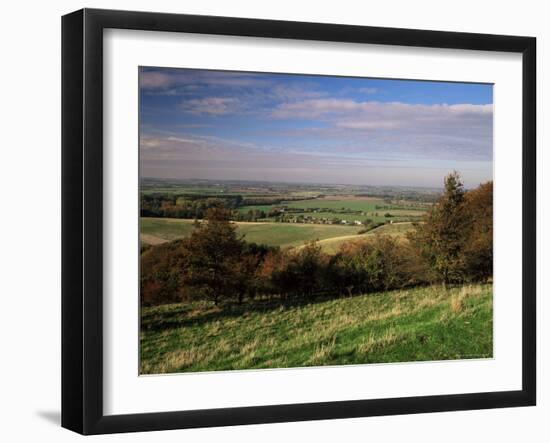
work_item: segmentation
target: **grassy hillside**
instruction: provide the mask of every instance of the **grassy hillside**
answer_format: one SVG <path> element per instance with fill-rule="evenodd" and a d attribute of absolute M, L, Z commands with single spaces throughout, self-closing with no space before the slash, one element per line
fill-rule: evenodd
<path fill-rule="evenodd" d="M 274 246 L 297 246 L 311 240 L 321 240 L 334 237 L 353 235 L 359 231 L 361 227 L 351 226 L 308 224 L 272 223 L 262 222 L 254 223 L 242 222 L 237 222 L 239 235 L 245 235 L 245 241 L 267 244 Z M 146 243 L 155 244 L 189 236 L 193 229 L 193 220 L 161 218 L 141 218 L 140 223 L 141 240 Z"/>
<path fill-rule="evenodd" d="M 478 358 L 492 358 L 492 285 L 472 285 L 445 290 L 441 287 L 420 288 L 359 296 L 284 307 L 260 301 L 245 308 L 235 306 L 223 309 L 204 302 L 167 305 L 141 309 L 141 373 L 145 374 L 259 368 L 291 367 Z"/>

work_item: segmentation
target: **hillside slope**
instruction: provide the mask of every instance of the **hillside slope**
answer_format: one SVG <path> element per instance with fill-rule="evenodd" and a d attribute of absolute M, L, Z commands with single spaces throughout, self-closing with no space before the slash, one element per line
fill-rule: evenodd
<path fill-rule="evenodd" d="M 141 374 L 261 368 L 270 368 L 435 360 L 486 358 L 492 357 L 492 285 L 470 285 L 446 290 L 439 286 L 387 292 L 285 307 L 261 302 L 241 307 L 235 306 L 222 309 L 206 303 L 175 304 L 142 309 L 141 326 Z"/>
<path fill-rule="evenodd" d="M 357 234 L 361 228 L 357 226 L 346 226 L 315 224 L 281 223 L 259 222 L 236 222 L 238 235 L 243 235 L 246 241 L 266 244 L 272 246 L 279 246 L 284 247 L 301 245 L 305 242 L 313 240 L 321 240 L 334 237 Z M 150 244 L 157 244 L 190 236 L 193 230 L 194 220 L 164 218 L 140 218 L 140 238 L 143 243 Z"/>

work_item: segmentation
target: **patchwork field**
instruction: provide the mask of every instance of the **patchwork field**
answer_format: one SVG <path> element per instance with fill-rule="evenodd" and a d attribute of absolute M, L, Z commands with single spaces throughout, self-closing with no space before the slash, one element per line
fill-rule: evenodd
<path fill-rule="evenodd" d="M 365 231 L 401 235 L 412 227 L 412 222 L 419 222 L 433 204 L 434 191 L 392 188 L 356 187 L 349 185 L 321 185 L 227 181 L 190 180 L 185 182 L 175 180 L 147 179 L 142 182 L 140 206 L 141 214 L 140 239 L 142 244 L 156 245 L 191 235 L 195 218 L 205 219 L 210 208 L 221 205 L 232 211 L 231 220 L 238 228 L 238 233 L 247 241 L 282 247 L 299 247 L 312 240 L 319 241 L 325 252 L 333 253 L 345 242 L 363 238 Z"/>
<path fill-rule="evenodd" d="M 274 301 L 258 301 L 246 306 L 234 305 L 222 308 L 207 302 L 166 305 L 141 309 L 140 372 L 144 374 L 244 369 L 375 363 L 406 362 L 429 360 L 492 358 L 493 341 L 492 332 L 492 284 L 464 286 L 446 290 L 439 286 L 402 290 L 300 304 L 280 305 Z"/>
<path fill-rule="evenodd" d="M 428 206 L 410 202 L 401 202 L 397 204 L 391 204 L 379 198 L 371 197 L 337 196 L 339 197 L 326 197 L 307 200 L 289 201 L 284 201 L 278 204 L 269 205 L 265 204 L 259 205 L 242 206 L 237 210 L 244 214 L 250 211 L 262 211 L 267 214 L 275 208 L 284 207 L 289 215 L 296 217 L 311 217 L 319 219 L 325 218 L 330 219 L 336 217 L 352 222 L 357 220 L 363 222 L 366 218 L 376 222 L 385 222 L 388 218 L 387 214 L 396 221 L 405 221 L 423 216 Z M 265 217 L 270 220 L 273 217 Z"/>

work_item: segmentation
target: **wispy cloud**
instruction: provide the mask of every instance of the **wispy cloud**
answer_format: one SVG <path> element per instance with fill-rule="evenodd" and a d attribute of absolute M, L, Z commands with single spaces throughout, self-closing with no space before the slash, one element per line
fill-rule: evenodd
<path fill-rule="evenodd" d="M 185 101 L 181 103 L 181 111 L 196 115 L 207 115 L 216 116 L 233 113 L 237 112 L 242 106 L 239 100 L 231 97 L 209 97 L 201 99 L 194 99 Z"/>
<path fill-rule="evenodd" d="M 175 124 L 173 128 L 190 129 L 205 128 L 209 128 L 213 126 L 212 124 L 200 123 L 182 123 L 180 124 Z"/>
<path fill-rule="evenodd" d="M 175 84 L 175 80 L 174 76 L 167 73 L 156 71 L 146 72 L 140 74 L 139 80 L 140 88 L 148 90 L 153 89 L 159 89 L 171 87 Z"/>
<path fill-rule="evenodd" d="M 281 104 L 272 111 L 271 118 L 279 120 L 314 119 L 323 123 L 323 127 L 317 127 L 294 130 L 292 136 L 297 137 L 309 137 L 313 136 L 338 139 L 342 141 L 341 149 L 345 151 L 347 146 L 357 150 L 374 150 L 389 149 L 393 152 L 400 152 L 404 158 L 409 157 L 460 159 L 468 158 L 490 160 L 492 156 L 492 135 L 493 105 L 452 104 L 423 105 L 394 102 L 389 103 L 371 102 L 362 102 L 349 99 L 316 99 L 293 103 Z"/>
<path fill-rule="evenodd" d="M 270 86 L 271 82 L 254 73 L 243 73 L 216 71 L 187 70 L 175 69 L 168 69 L 163 71 L 153 70 L 146 70 L 140 73 L 140 87 L 147 93 L 171 95 L 186 95 L 197 90 L 233 87 L 244 88 L 261 88 Z"/>
<path fill-rule="evenodd" d="M 335 117 L 343 119 L 352 119 L 391 120 L 398 121 L 402 124 L 407 124 L 413 120 L 447 120 L 459 117 L 492 117 L 493 104 L 478 105 L 466 104 L 455 104 L 451 105 L 443 104 L 427 105 L 396 102 L 385 103 L 374 101 L 363 102 L 350 99 L 327 98 L 329 99 L 315 99 L 292 103 L 282 103 L 273 110 L 272 117 L 281 119 L 300 118 L 318 118 Z"/>
<path fill-rule="evenodd" d="M 375 152 L 371 155 L 353 156 L 343 155 L 339 152 L 324 152 L 288 149 L 283 151 L 262 146 L 242 145 L 234 141 L 206 137 L 199 138 L 188 135 L 180 137 L 165 137 L 143 136 L 141 140 L 140 151 L 141 172 L 143 176 L 174 178 L 189 178 L 227 179 L 309 182 L 318 183 L 365 183 L 365 176 L 374 184 L 415 185 L 423 185 L 427 177 L 439 184 L 442 176 L 449 171 L 446 162 L 433 161 L 429 164 L 413 158 L 404 164 L 400 158 L 391 154 L 385 155 Z M 485 173 L 483 164 L 470 161 L 455 161 L 454 165 L 462 171 L 466 179 L 474 182 L 481 180 Z"/>
<path fill-rule="evenodd" d="M 379 89 L 374 87 L 365 87 L 361 88 L 358 88 L 358 92 L 369 95 L 375 94 L 379 92 Z"/>

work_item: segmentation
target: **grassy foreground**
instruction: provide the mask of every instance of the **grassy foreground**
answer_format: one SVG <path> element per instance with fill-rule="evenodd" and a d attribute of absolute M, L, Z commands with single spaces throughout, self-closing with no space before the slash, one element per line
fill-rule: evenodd
<path fill-rule="evenodd" d="M 470 285 L 446 290 L 439 286 L 365 295 L 293 306 L 281 306 L 265 302 L 222 309 L 206 303 L 175 304 L 141 309 L 140 373 L 147 374 L 262 368 L 272 368 L 457 359 L 492 358 L 493 341 L 492 284 L 482 285 Z"/>

